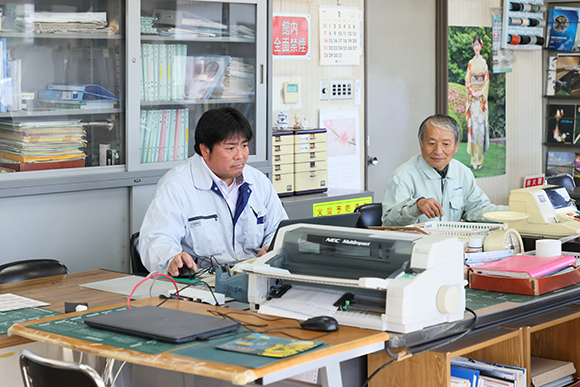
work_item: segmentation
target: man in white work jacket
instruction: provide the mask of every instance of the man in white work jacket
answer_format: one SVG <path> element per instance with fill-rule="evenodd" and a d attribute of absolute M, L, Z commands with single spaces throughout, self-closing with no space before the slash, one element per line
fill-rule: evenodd
<path fill-rule="evenodd" d="M 459 147 L 459 128 L 457 123 L 452 117 L 436 114 L 425 119 L 420 127 L 418 135 L 421 152 L 396 169 L 388 183 L 382 205 L 383 211 L 382 222 L 384 226 L 402 226 L 432 220 L 453 221 L 488 222 L 482 215 L 487 212 L 506 211 L 508 206 L 494 206 L 485 194 L 477 185 L 470 169 L 453 158 Z"/>
<path fill-rule="evenodd" d="M 259 256 L 265 253 L 280 221 L 288 217 L 269 179 L 261 172 L 246 164 L 249 154 L 248 143 L 252 138 L 251 124 L 237 109 L 225 107 L 205 112 L 199 120 L 195 132 L 195 155 L 169 171 L 158 183 L 154 197 L 147 211 L 140 231 L 139 244 L 140 255 L 144 265 L 150 270 L 177 276 L 183 265 L 193 269 L 220 264 L 238 262 Z"/>

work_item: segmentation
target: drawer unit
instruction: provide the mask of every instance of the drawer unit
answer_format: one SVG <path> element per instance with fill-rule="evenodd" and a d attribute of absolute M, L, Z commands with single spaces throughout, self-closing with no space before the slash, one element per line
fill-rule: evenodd
<path fill-rule="evenodd" d="M 295 160 L 294 189 L 296 195 L 321 192 L 327 191 L 327 145 L 326 140 L 327 138 L 326 129 L 318 129 L 296 130 L 294 137 L 294 156 Z"/>
<path fill-rule="evenodd" d="M 294 194 L 294 130 L 287 130 L 285 131 L 274 131 L 272 137 L 272 155 L 273 159 L 272 168 L 272 182 L 275 190 L 279 196 L 288 196 Z"/>

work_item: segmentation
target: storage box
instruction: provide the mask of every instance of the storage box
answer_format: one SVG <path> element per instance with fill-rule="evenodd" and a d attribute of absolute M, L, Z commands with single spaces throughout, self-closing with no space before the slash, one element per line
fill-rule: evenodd
<path fill-rule="evenodd" d="M 539 295 L 575 284 L 580 282 L 580 266 L 575 266 L 574 270 L 560 274 L 537 278 L 512 278 L 488 275 L 475 273 L 470 267 L 468 275 L 470 288 L 483 290 L 530 295 Z"/>

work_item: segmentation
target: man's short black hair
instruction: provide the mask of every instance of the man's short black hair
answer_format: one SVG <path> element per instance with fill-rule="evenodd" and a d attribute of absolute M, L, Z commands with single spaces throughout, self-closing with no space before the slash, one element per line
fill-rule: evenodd
<path fill-rule="evenodd" d="M 223 107 L 216 109 L 208 110 L 202 115 L 197 124 L 195 131 L 195 142 L 194 149 L 197 154 L 201 155 L 200 144 L 207 146 L 211 153 L 214 145 L 233 137 L 239 135 L 249 142 L 253 136 L 251 125 L 244 115 L 236 109 L 229 107 Z"/>

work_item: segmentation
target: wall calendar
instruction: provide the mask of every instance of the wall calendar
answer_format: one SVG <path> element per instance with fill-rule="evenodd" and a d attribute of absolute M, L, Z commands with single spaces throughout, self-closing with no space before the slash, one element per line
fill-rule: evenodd
<path fill-rule="evenodd" d="M 360 12 L 357 7 L 323 6 L 319 6 L 319 30 L 320 52 L 320 65 L 359 65 L 362 52 L 361 46 L 362 30 L 362 17 Z"/>

